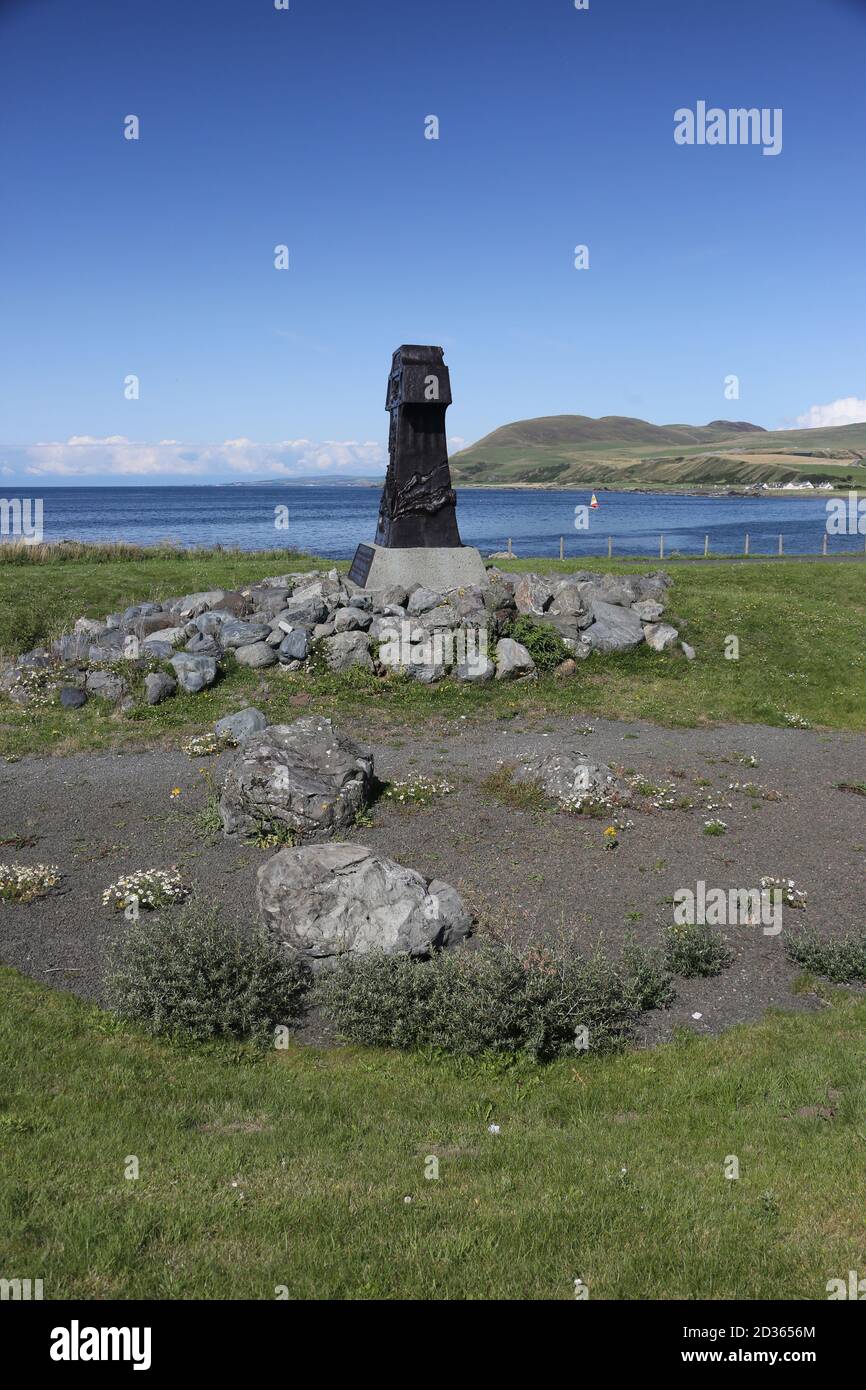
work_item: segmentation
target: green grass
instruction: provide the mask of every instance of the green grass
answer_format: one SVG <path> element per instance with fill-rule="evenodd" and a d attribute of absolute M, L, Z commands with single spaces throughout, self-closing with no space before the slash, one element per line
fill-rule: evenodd
<path fill-rule="evenodd" d="M 820 1014 L 778 1015 L 710 1041 L 687 1038 L 656 1050 L 597 1060 L 581 1055 L 549 1067 L 353 1049 L 275 1051 L 262 1058 L 245 1046 L 174 1047 L 117 1026 L 97 1009 L 3 970 L 0 1024 L 0 1273 L 45 1280 L 45 1298 L 272 1298 L 279 1285 L 293 1298 L 418 1299 L 571 1298 L 576 1277 L 587 1282 L 593 1298 L 823 1299 L 827 1279 L 866 1265 L 861 1193 L 866 1139 L 866 1001 L 838 992 Z M 739 1158 L 740 1179 L 725 1180 L 723 1166 L 729 1154 Z M 439 1180 L 423 1177 L 429 1155 L 439 1158 Z M 140 1161 L 138 1181 L 123 1177 L 131 1155 Z M 835 1119 L 816 1118 L 815 1109 L 830 1105 Z"/>
<path fill-rule="evenodd" d="M 643 647 L 629 653 L 592 656 L 566 681 L 544 674 L 535 682 L 470 685 L 447 680 L 429 688 L 400 678 L 384 681 L 361 671 L 338 677 L 322 670 L 294 675 L 273 668 L 263 673 L 272 694 L 267 710 L 272 721 L 298 717 L 297 695 L 309 696 L 307 712 L 346 713 L 368 718 L 373 708 L 379 725 L 425 723 L 440 718 L 578 715 L 651 720 L 669 727 L 747 721 L 784 727 L 786 714 L 797 714 L 816 727 L 866 729 L 866 647 L 862 641 L 866 607 L 866 564 L 818 565 L 796 559 L 749 564 L 671 565 L 674 581 L 668 615 L 699 654 L 691 664 L 677 651 L 657 654 Z M 212 554 L 201 558 L 0 567 L 0 641 L 21 651 L 69 626 L 77 615 L 101 616 L 132 601 L 207 587 L 243 584 L 272 573 L 326 564 L 280 552 L 275 555 Z M 209 691 L 196 696 L 180 695 L 156 707 L 139 706 L 131 716 L 114 715 L 94 699 L 83 710 L 21 709 L 0 700 L 0 756 L 175 743 L 253 698 L 263 674 L 235 667 Z M 514 560 L 517 570 L 649 572 L 653 562 Z M 728 635 L 739 638 L 740 660 L 727 660 L 723 652 Z"/>
<path fill-rule="evenodd" d="M 31 547 L 11 544 L 0 545 L 0 653 L 15 653 L 43 644 L 67 629 L 78 616 L 99 618 L 144 599 L 154 600 L 210 588 L 233 588 L 268 576 L 319 567 L 329 568 L 334 563 L 283 549 L 253 553 L 234 550 L 188 550 L 154 547 L 149 549 L 122 545 L 88 546 L 76 545 Z"/>

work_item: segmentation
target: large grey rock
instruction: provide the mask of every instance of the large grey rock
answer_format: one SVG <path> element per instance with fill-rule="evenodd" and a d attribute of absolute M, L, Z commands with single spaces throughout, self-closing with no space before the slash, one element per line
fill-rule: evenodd
<path fill-rule="evenodd" d="M 658 621 L 662 617 L 664 610 L 664 605 L 656 601 L 649 599 L 642 599 L 632 604 L 632 609 L 644 623 L 653 623 Z"/>
<path fill-rule="evenodd" d="M 678 639 L 678 632 L 673 626 L 667 623 L 655 623 L 644 626 L 644 633 L 646 642 L 653 650 L 660 652 L 672 647 Z"/>
<path fill-rule="evenodd" d="M 185 645 L 185 650 L 191 654 L 211 656 L 218 658 L 222 655 L 222 648 L 215 635 L 206 632 L 196 631 Z"/>
<path fill-rule="evenodd" d="M 171 611 L 177 615 L 181 620 L 187 621 L 210 609 L 218 608 L 226 596 L 224 590 L 213 590 L 186 595 L 174 601 L 171 605 Z"/>
<path fill-rule="evenodd" d="M 283 664 L 293 661 L 304 661 L 309 654 L 309 637 L 305 628 L 298 627 L 291 630 L 281 637 L 278 649 L 278 658 Z"/>
<path fill-rule="evenodd" d="M 370 637 L 364 632 L 344 632 L 322 639 L 322 648 L 327 665 L 332 671 L 341 672 L 355 666 L 360 666 L 366 669 L 373 669 L 373 663 L 370 654 Z"/>
<path fill-rule="evenodd" d="M 411 615 L 421 614 L 438 606 L 442 601 L 442 594 L 421 586 L 417 586 L 411 593 L 406 604 L 407 612 Z"/>
<path fill-rule="evenodd" d="M 329 719 L 317 716 L 306 716 L 289 725 L 274 725 L 246 739 L 229 771 L 221 799 L 220 808 L 225 834 L 249 834 L 262 824 L 276 823 L 288 829 L 297 839 L 323 839 L 352 824 L 358 812 L 369 801 L 373 772 L 373 754 L 336 730 Z"/>
<path fill-rule="evenodd" d="M 148 705 L 156 705 L 175 694 L 177 687 L 176 681 L 165 672 L 155 672 L 145 676 L 144 684 L 145 690 L 145 698 Z"/>
<path fill-rule="evenodd" d="M 530 674 L 535 670 L 535 664 L 530 654 L 522 644 L 511 638 L 503 638 L 498 641 L 495 648 L 496 674 L 496 680 L 507 680 Z"/>
<path fill-rule="evenodd" d="M 88 693 L 94 696 L 109 700 L 117 700 L 127 693 L 126 683 L 118 676 L 110 672 L 92 671 L 87 674 L 86 681 L 86 688 Z"/>
<path fill-rule="evenodd" d="M 134 620 L 132 630 L 137 637 L 142 640 L 156 633 L 160 633 L 172 627 L 174 623 L 172 615 L 161 612 L 141 616 Z"/>
<path fill-rule="evenodd" d="M 197 693 L 214 683 L 217 673 L 217 662 L 213 656 L 179 653 L 171 659 L 171 664 L 175 671 L 179 684 L 188 693 Z"/>
<path fill-rule="evenodd" d="M 78 661 L 88 659 L 92 638 L 86 630 L 78 633 L 63 635 L 52 643 L 52 652 L 63 661 Z"/>
<path fill-rule="evenodd" d="M 355 606 L 347 606 L 337 610 L 334 616 L 334 629 L 336 633 L 351 631 L 365 631 L 370 628 L 372 620 L 372 614 L 362 610 Z"/>
<path fill-rule="evenodd" d="M 432 950 L 454 946 L 471 932 L 472 918 L 453 886 L 438 880 L 431 880 L 360 844 L 334 843 L 282 850 L 258 869 L 257 896 L 260 921 L 314 968 L 330 967 L 341 958 L 355 958 L 374 952 L 428 956 Z"/>
<path fill-rule="evenodd" d="M 280 618 L 288 622 L 293 626 L 303 626 L 311 629 L 317 624 L 328 620 L 330 609 L 321 597 L 312 596 L 306 600 L 298 601 L 293 599 L 281 606 Z"/>
<path fill-rule="evenodd" d="M 161 628 L 158 632 L 150 634 L 142 640 L 142 649 L 146 651 L 152 644 L 167 644 L 172 647 L 181 643 L 186 637 L 185 627 L 176 625 L 174 626 Z"/>
<path fill-rule="evenodd" d="M 625 607 L 594 599 L 591 607 L 593 622 L 583 631 L 583 640 L 588 643 L 592 650 L 604 652 L 627 650 L 640 644 L 644 639 L 643 626 L 637 614 L 629 607 Z"/>
<path fill-rule="evenodd" d="M 535 615 L 543 613 L 551 603 L 553 596 L 552 587 L 535 573 L 530 573 L 522 577 L 517 584 L 514 591 L 514 600 L 518 611 L 524 614 Z"/>
<path fill-rule="evenodd" d="M 483 683 L 494 678 L 496 670 L 494 663 L 488 656 L 479 653 L 473 659 L 460 662 L 454 667 L 453 675 L 460 681 Z"/>
<path fill-rule="evenodd" d="M 82 707 L 87 701 L 87 695 L 86 690 L 79 687 L 65 686 L 60 689 L 60 703 L 65 708 L 74 709 Z"/>
<path fill-rule="evenodd" d="M 609 766 L 594 761 L 576 749 L 567 749 L 560 751 L 552 751 L 537 759 L 526 762 L 517 774 L 517 780 L 536 780 L 551 798 L 561 805 L 579 811 L 585 803 L 603 796 L 626 804 L 630 799 L 629 787 L 617 781 Z"/>
<path fill-rule="evenodd" d="M 237 620 L 232 620 L 223 623 L 220 629 L 220 641 L 223 647 L 239 649 L 244 646 L 265 641 L 270 631 L 270 624 Z"/>
<path fill-rule="evenodd" d="M 239 742 L 250 734 L 261 732 L 267 727 L 267 718 L 262 712 L 254 707 L 248 707 L 235 713 L 226 716 L 215 722 L 214 730 L 218 735 L 232 738 Z"/>
<path fill-rule="evenodd" d="M 276 663 L 277 659 L 277 651 L 265 641 L 261 640 L 253 643 L 237 647 L 235 651 L 236 660 L 241 665 L 256 669 L 267 667 Z"/>
<path fill-rule="evenodd" d="M 141 655 L 145 658 L 150 658 L 158 660 L 169 660 L 173 654 L 174 650 L 173 646 L 167 642 L 152 638 L 141 644 Z"/>

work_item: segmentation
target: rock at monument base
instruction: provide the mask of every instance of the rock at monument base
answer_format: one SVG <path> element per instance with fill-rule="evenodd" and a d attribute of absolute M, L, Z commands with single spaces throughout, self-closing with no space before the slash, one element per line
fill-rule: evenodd
<path fill-rule="evenodd" d="M 171 658 L 171 664 L 174 669 L 179 683 L 187 693 L 197 693 L 214 683 L 217 673 L 217 661 L 211 656 L 180 653 Z"/>
<path fill-rule="evenodd" d="M 298 839 L 326 839 L 336 830 L 352 824 L 358 812 L 369 802 L 372 784 L 373 754 L 336 730 L 329 718 L 306 716 L 289 725 L 273 725 L 246 739 L 228 773 L 219 805 L 225 834 L 250 834 L 263 824 L 279 824 Z"/>
<path fill-rule="evenodd" d="M 627 650 L 640 644 L 644 639 L 644 629 L 639 617 L 631 608 L 613 604 L 599 599 L 592 599 L 593 622 L 583 631 L 582 639 L 592 650 L 604 652 Z"/>
<path fill-rule="evenodd" d="M 531 674 L 535 669 L 535 664 L 529 652 L 522 644 L 511 638 L 503 638 L 498 641 L 495 648 L 496 670 L 496 680 L 507 680 Z"/>
<path fill-rule="evenodd" d="M 60 691 L 60 703 L 64 708 L 73 709 L 82 707 L 87 701 L 87 694 L 85 690 L 79 687 L 63 686 Z"/>
<path fill-rule="evenodd" d="M 370 652 L 370 638 L 366 633 L 357 631 L 339 633 L 323 639 L 322 647 L 326 663 L 331 671 L 342 672 L 356 665 L 372 671 L 373 664 Z"/>
<path fill-rule="evenodd" d="M 691 645 L 683 641 L 681 641 L 679 645 L 681 650 L 688 661 L 693 661 L 696 656 L 696 651 Z"/>
<path fill-rule="evenodd" d="M 305 660 L 309 652 L 309 637 L 305 628 L 301 627 L 294 628 L 282 635 L 282 626 L 279 630 L 281 637 L 277 651 L 279 660 L 284 663 Z"/>
<path fill-rule="evenodd" d="M 156 705 L 175 694 L 177 687 L 176 681 L 166 673 L 157 672 L 146 675 L 144 682 L 146 703 L 151 706 Z"/>
<path fill-rule="evenodd" d="M 233 714 L 228 715 L 215 722 L 213 731 L 219 735 L 233 738 L 239 742 L 250 734 L 261 732 L 267 727 L 268 722 L 266 716 L 259 710 L 254 707 L 248 707 Z"/>
<path fill-rule="evenodd" d="M 265 641 L 262 640 L 240 646 L 235 649 L 235 656 L 238 664 L 255 669 L 263 668 L 275 664 L 278 658 L 276 650 Z"/>
<path fill-rule="evenodd" d="M 422 875 L 360 844 L 335 843 L 282 850 L 258 869 L 257 901 L 261 922 L 316 969 L 333 965 L 342 957 L 359 957 L 374 951 L 425 957 L 434 950 L 453 946 L 469 934 L 473 920 L 453 886 L 436 880 L 428 882 Z"/>
<path fill-rule="evenodd" d="M 108 700 L 117 700 L 127 693 L 127 685 L 120 677 L 110 672 L 96 671 L 90 671 L 86 678 L 86 689 L 89 694 Z"/>

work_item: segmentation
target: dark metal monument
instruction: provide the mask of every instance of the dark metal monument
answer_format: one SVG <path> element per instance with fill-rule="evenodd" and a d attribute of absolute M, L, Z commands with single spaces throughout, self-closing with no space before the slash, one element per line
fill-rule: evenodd
<path fill-rule="evenodd" d="M 389 462 L 380 505 L 375 545 L 359 545 L 348 577 L 367 588 L 417 582 L 440 588 L 484 581 L 484 567 L 477 549 L 462 546 L 456 520 L 456 495 L 451 485 L 445 430 L 445 412 L 452 400 L 449 370 L 444 363 L 442 347 L 403 344 L 393 355 L 385 405 L 390 414 Z"/>

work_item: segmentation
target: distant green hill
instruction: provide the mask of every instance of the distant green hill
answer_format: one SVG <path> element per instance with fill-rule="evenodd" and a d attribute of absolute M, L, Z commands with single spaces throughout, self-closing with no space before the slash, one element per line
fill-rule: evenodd
<path fill-rule="evenodd" d="M 866 423 L 824 429 L 769 431 L 747 422 L 716 420 L 702 427 L 683 424 L 657 425 L 632 417 L 563 415 L 519 421 L 501 427 L 451 458 L 452 477 L 456 485 L 576 487 L 596 486 L 629 488 L 664 487 L 752 486 L 764 482 L 829 481 L 837 485 L 866 485 Z"/>

